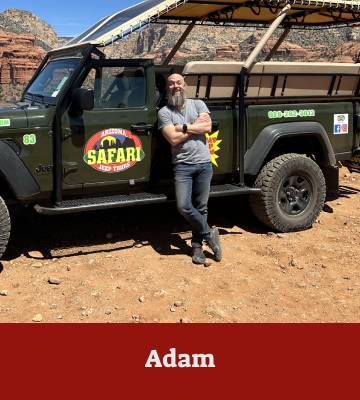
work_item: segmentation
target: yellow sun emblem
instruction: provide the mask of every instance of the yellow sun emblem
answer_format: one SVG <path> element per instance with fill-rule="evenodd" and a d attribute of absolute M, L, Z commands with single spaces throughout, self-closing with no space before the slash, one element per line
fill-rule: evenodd
<path fill-rule="evenodd" d="M 208 141 L 209 150 L 210 150 L 211 161 L 214 165 L 218 167 L 217 161 L 216 161 L 219 156 L 215 153 L 220 149 L 219 144 L 223 141 L 218 139 L 219 130 L 211 134 L 206 134 L 206 137 Z"/>

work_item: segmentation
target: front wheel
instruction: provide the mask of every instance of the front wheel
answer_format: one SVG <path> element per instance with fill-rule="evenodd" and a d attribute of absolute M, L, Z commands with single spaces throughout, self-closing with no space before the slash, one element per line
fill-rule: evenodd
<path fill-rule="evenodd" d="M 282 232 L 286 232 L 302 230 L 311 227 L 320 213 L 324 205 L 326 190 L 326 183 L 322 172 L 319 166 L 307 156 L 294 153 L 288 153 L 280 156 L 268 162 L 262 169 L 255 182 L 255 187 L 262 189 L 260 195 L 252 195 L 250 199 L 253 212 L 259 220 L 271 228 Z"/>
<path fill-rule="evenodd" d="M 9 240 L 10 234 L 11 225 L 10 221 L 10 217 L 8 209 L 3 199 L 0 196 L 0 259 L 5 251 Z"/>

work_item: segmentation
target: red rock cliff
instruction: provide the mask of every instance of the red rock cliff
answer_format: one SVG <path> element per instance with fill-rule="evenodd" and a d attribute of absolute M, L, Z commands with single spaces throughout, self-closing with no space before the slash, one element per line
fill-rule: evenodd
<path fill-rule="evenodd" d="M 40 62 L 45 55 L 45 50 L 39 47 L 35 46 L 35 39 L 33 35 L 29 34 L 18 34 L 0 31 L 0 85 L 24 85 L 29 81 Z"/>

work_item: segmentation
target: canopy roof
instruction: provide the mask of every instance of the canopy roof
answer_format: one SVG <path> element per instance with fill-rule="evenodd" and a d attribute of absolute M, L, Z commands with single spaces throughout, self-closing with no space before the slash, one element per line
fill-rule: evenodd
<path fill-rule="evenodd" d="M 115 41 L 126 37 L 133 32 L 142 29 L 152 23 L 177 23 L 194 21 L 199 24 L 212 24 L 267 25 L 271 23 L 285 5 L 290 4 L 291 9 L 282 25 L 303 26 L 311 26 L 345 24 L 360 22 L 360 0 L 177 0 L 147 0 L 105 18 L 101 20 L 85 32 L 68 42 L 65 47 L 88 43 L 100 46 L 105 46 Z"/>

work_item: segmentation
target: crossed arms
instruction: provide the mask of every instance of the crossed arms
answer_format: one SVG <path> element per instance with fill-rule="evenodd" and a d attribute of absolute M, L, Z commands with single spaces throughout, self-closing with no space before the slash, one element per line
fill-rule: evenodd
<path fill-rule="evenodd" d="M 162 128 L 162 133 L 167 141 L 173 146 L 177 145 L 184 141 L 188 138 L 193 134 L 198 135 L 202 135 L 206 133 L 211 132 L 212 126 L 211 116 L 207 113 L 201 113 L 194 123 L 187 125 L 187 132 L 183 133 L 182 129 L 182 125 L 168 125 Z"/>

